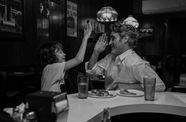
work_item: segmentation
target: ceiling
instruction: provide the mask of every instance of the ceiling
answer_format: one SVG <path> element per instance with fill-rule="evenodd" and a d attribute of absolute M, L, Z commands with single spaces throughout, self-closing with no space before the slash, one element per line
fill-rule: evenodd
<path fill-rule="evenodd" d="M 142 12 L 145 14 L 162 13 L 175 12 L 186 11 L 186 0 L 142 0 Z"/>

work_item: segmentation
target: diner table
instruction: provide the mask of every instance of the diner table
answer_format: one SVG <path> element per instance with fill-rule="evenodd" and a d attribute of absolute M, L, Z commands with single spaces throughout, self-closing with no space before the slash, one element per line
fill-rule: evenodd
<path fill-rule="evenodd" d="M 140 113 L 144 112 L 149 113 L 161 113 L 177 115 L 186 117 L 186 94 L 184 93 L 172 92 L 156 92 L 155 95 L 155 100 L 153 101 L 146 101 L 144 100 L 144 96 L 132 97 L 127 97 L 116 95 L 115 97 L 109 98 L 93 98 L 89 97 L 86 99 L 79 99 L 77 93 L 73 94 L 69 94 L 67 97 L 69 102 L 69 110 L 65 112 L 59 113 L 57 118 L 57 122 L 101 122 L 103 118 L 103 109 L 109 107 L 110 109 L 110 116 L 120 115 L 121 114 L 136 113 Z"/>

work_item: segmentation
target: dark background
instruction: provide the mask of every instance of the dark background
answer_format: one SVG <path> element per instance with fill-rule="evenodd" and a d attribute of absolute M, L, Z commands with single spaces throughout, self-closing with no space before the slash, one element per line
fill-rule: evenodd
<path fill-rule="evenodd" d="M 169 87 L 179 84 L 179 76 L 186 71 L 185 67 L 186 45 L 185 29 L 186 25 L 186 11 L 176 11 L 150 14 L 146 15 L 142 13 L 142 0 L 109 0 L 111 1 L 103 0 L 104 1 L 96 0 L 69 0 L 78 4 L 77 27 L 78 37 L 70 37 L 66 36 L 66 29 L 67 25 L 66 18 L 66 0 L 48 0 L 55 3 L 53 7 L 48 5 L 47 0 L 23 0 L 23 19 L 22 23 L 23 27 L 23 33 L 21 34 L 0 31 L 0 58 L 1 86 L 6 95 L 12 99 L 17 95 L 11 94 L 18 90 L 20 96 L 23 96 L 30 92 L 40 89 L 40 80 L 42 69 L 39 64 L 38 54 L 38 50 L 41 45 L 49 41 L 58 41 L 62 43 L 64 47 L 64 51 L 67 55 L 66 56 L 67 60 L 74 57 L 79 49 L 82 40 L 83 32 L 81 25 L 81 20 L 88 18 L 96 18 L 97 11 L 106 4 L 110 4 L 118 13 L 119 20 L 126 17 L 131 14 L 142 24 L 143 22 L 147 21 L 153 24 L 152 25 L 154 30 L 151 36 L 145 37 L 140 39 L 136 50 L 138 54 L 147 60 L 156 67 L 156 70 L 165 83 L 167 87 Z M 79 73 L 84 71 L 84 62 L 76 67 L 68 71 L 66 75 L 67 87 L 68 93 L 72 93 L 77 91 L 76 78 Z M 85 60 L 87 62 L 91 54 L 98 34 L 89 40 L 86 53 Z M 43 3 L 50 12 L 50 14 L 47 18 L 46 13 L 40 14 L 40 3 Z M 37 26 L 37 23 L 43 21 L 48 22 L 48 26 Z M 16 72 L 23 72 L 25 75 L 17 75 Z M 55 15 L 59 17 L 56 19 L 51 18 Z M 24 97 L 20 97 L 21 100 Z"/>

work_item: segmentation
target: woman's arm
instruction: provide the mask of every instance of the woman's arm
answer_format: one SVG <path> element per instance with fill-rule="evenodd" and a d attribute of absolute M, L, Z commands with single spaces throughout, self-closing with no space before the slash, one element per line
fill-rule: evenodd
<path fill-rule="evenodd" d="M 82 62 L 83 62 L 86 49 L 87 45 L 88 38 L 90 37 L 92 31 L 92 27 L 90 22 L 88 22 L 85 29 L 84 30 L 84 36 L 79 50 L 77 54 L 74 58 L 71 59 L 66 62 L 64 70 L 66 71 L 67 70 L 71 68 L 76 66 Z"/>

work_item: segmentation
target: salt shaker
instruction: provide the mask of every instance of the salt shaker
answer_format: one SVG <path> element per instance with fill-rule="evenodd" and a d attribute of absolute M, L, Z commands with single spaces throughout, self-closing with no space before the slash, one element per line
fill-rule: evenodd
<path fill-rule="evenodd" d="M 103 122 L 111 122 L 110 115 L 109 108 L 104 108 L 103 113 Z"/>
<path fill-rule="evenodd" d="M 23 114 L 23 121 L 21 122 L 39 122 L 35 111 L 29 109 L 29 105 L 27 102 L 25 105 L 25 112 Z"/>
<path fill-rule="evenodd" d="M 26 111 L 25 112 L 23 116 L 23 122 L 38 122 L 37 116 L 35 112 L 36 111 L 28 111 L 30 110 Z"/>

